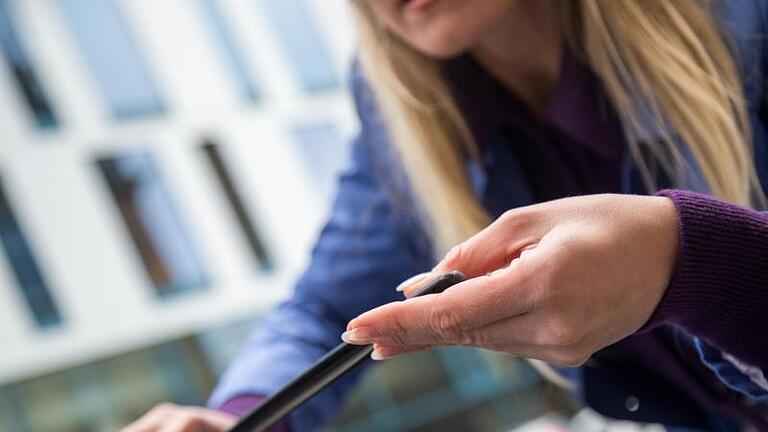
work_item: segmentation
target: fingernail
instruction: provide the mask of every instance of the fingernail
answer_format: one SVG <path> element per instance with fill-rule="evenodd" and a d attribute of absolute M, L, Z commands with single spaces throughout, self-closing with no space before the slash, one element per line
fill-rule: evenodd
<path fill-rule="evenodd" d="M 424 272 L 426 273 L 421 273 L 413 276 L 400 283 L 396 288 L 396 291 L 401 292 L 410 286 L 419 282 L 425 278 L 430 272 Z"/>
<path fill-rule="evenodd" d="M 388 356 L 384 356 L 379 349 L 374 349 L 371 354 L 371 359 L 377 361 L 383 360 L 387 358 L 388 358 Z"/>
<path fill-rule="evenodd" d="M 365 344 L 372 343 L 374 335 L 371 329 L 367 327 L 359 327 L 354 329 L 346 331 L 341 335 L 341 339 L 345 342 L 352 344 Z"/>

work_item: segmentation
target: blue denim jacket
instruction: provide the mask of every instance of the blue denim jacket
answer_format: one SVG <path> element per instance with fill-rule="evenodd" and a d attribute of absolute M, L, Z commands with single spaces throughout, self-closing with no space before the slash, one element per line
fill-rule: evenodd
<path fill-rule="evenodd" d="M 341 178 L 330 217 L 313 249 L 311 263 L 296 285 L 294 295 L 266 316 L 221 379 L 210 400 L 210 406 L 218 406 L 238 395 L 268 395 L 284 385 L 339 342 L 339 336 L 350 319 L 367 310 L 401 297 L 393 288 L 408 276 L 430 269 L 435 262 L 425 230 L 410 209 L 414 207 L 401 169 L 390 152 L 389 137 L 364 79 L 355 67 L 352 76 L 352 87 L 362 130 L 353 145 L 350 165 Z M 753 129 L 756 161 L 763 188 L 768 191 L 768 146 L 766 142 L 762 85 L 766 55 L 765 29 L 768 21 L 765 2 L 761 0 L 728 0 L 718 4 L 723 24 L 731 35 L 742 66 Z M 488 152 L 497 152 L 490 160 L 496 169 L 508 174 L 492 188 L 487 188 L 485 173 L 471 161 L 466 167 L 477 191 L 492 190 L 496 196 L 482 196 L 491 215 L 499 215 L 505 210 L 533 203 L 533 197 L 513 152 L 503 150 L 503 141 L 485 145 Z M 323 424 L 336 412 L 358 375 L 352 374 L 324 391 L 290 416 L 290 424 L 293 432 L 313 430 Z M 768 393 L 758 387 L 715 349 L 696 339 L 702 362 L 717 372 L 724 384 L 747 394 L 757 402 L 768 400 Z M 622 191 L 626 193 L 645 193 L 629 158 L 625 161 Z M 645 411 L 646 421 L 673 417 L 678 413 Z M 590 376 L 572 370 L 573 376 L 584 380 L 585 387 L 592 384 Z M 702 184 L 694 171 L 689 183 L 692 190 Z M 611 386 L 597 389 L 610 399 Z"/>

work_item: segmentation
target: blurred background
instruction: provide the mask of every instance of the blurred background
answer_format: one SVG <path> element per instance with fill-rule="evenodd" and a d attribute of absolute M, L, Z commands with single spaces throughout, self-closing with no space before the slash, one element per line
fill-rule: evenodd
<path fill-rule="evenodd" d="M 346 163 L 348 143 L 357 127 L 345 80 L 356 42 L 345 0 L 0 0 L 0 371 L 0 431 L 115 431 L 160 401 L 203 405 L 216 379 L 263 314 L 289 294 L 326 215 L 337 175 Z M 509 430 L 546 413 L 549 425 L 574 411 L 570 401 L 542 380 L 523 362 L 470 349 L 433 350 L 371 367 L 331 431 L 451 430 Z"/>

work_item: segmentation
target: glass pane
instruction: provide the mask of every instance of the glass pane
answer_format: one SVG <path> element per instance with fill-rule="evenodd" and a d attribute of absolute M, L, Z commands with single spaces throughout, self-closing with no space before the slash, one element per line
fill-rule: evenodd
<path fill-rule="evenodd" d="M 85 58 L 87 64 L 105 101 L 115 116 L 122 119 L 161 112 L 164 108 L 163 103 L 145 63 L 137 48 L 127 25 L 114 0 L 58 0 Z"/>
<path fill-rule="evenodd" d="M 249 74 L 248 68 L 238 45 L 235 40 L 221 11 L 218 0 L 200 0 L 202 11 L 209 25 L 213 35 L 235 80 L 243 97 L 248 100 L 254 101 L 258 99 L 259 93 Z"/>
<path fill-rule="evenodd" d="M 49 327 L 61 324 L 62 318 L 25 237 L 7 198 L 4 188 L 0 185 L 0 241 L 22 294 L 27 303 L 29 309 L 39 327 Z"/>
<path fill-rule="evenodd" d="M 203 144 L 203 149 L 210 163 L 231 206 L 233 212 L 246 238 L 251 249 L 258 261 L 260 266 L 264 270 L 268 270 L 272 268 L 272 263 L 271 258 L 253 222 L 252 218 L 248 213 L 243 203 L 239 193 L 229 172 L 223 160 L 218 145 L 207 139 Z"/>
<path fill-rule="evenodd" d="M 110 190 L 144 264 L 147 272 L 155 287 L 158 294 L 163 295 L 176 292 L 193 290 L 206 285 L 207 279 L 190 237 L 152 159 L 149 154 L 139 151 L 113 158 L 99 160 L 98 165 L 109 186 Z"/>
<path fill-rule="evenodd" d="M 310 17 L 307 10 L 307 5 L 301 0 L 258 0 L 263 6 L 267 19 L 271 24 L 290 62 L 306 91 L 313 92 L 331 89 L 338 86 L 339 81 L 324 41 Z"/>
<path fill-rule="evenodd" d="M 25 50 L 19 38 L 12 12 L 7 0 L 0 0 L 0 47 L 20 91 L 33 115 L 38 126 L 48 128 L 56 126 L 58 122 L 50 104 L 42 88 Z"/>
<path fill-rule="evenodd" d="M 294 134 L 295 140 L 307 169 L 317 185 L 320 193 L 328 199 L 330 199 L 335 188 L 338 175 L 343 168 L 348 158 L 349 146 L 346 140 L 341 137 L 337 128 L 329 124 L 320 124 L 295 129 Z"/>
<path fill-rule="evenodd" d="M 34 377 L 8 385 L 0 386 L 0 432 L 76 432 L 117 431 L 139 417 L 156 404 L 167 401 L 185 405 L 203 405 L 215 379 L 207 363 L 207 358 L 198 346 L 195 338 L 188 337 L 129 352 L 122 352 L 116 356 Z"/>

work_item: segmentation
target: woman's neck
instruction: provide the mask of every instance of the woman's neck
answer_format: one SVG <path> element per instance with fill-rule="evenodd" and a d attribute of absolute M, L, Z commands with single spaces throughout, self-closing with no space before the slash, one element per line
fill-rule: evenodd
<path fill-rule="evenodd" d="M 472 54 L 479 63 L 497 79 L 515 94 L 535 113 L 542 113 L 546 108 L 559 80 L 561 56 L 563 41 L 557 24 L 547 1 L 531 1 L 519 0 L 514 3 L 509 12 L 472 50 Z"/>

